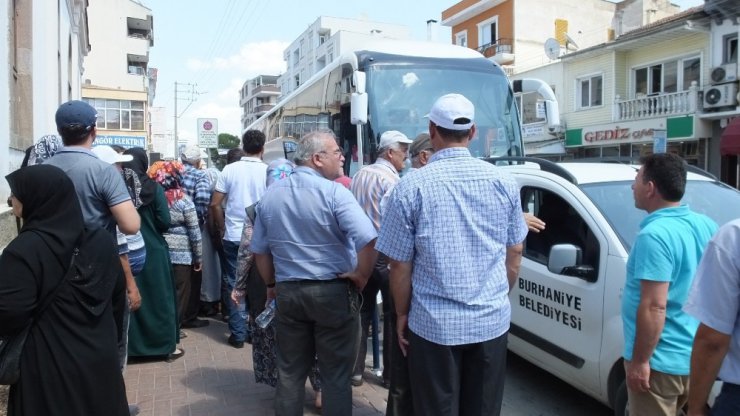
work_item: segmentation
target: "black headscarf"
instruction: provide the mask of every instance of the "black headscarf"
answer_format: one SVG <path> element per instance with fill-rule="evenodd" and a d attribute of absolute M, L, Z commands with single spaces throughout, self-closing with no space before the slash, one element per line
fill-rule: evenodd
<path fill-rule="evenodd" d="M 141 148 L 136 147 L 125 150 L 124 154 L 130 155 L 134 156 L 132 161 L 123 163 L 123 167 L 133 170 L 138 177 L 141 184 L 141 191 L 139 195 L 142 206 L 149 205 L 154 200 L 156 193 L 157 183 L 147 176 L 148 163 L 148 158 L 145 150 Z"/>
<path fill-rule="evenodd" d="M 86 229 L 78 198 L 72 182 L 63 170 L 51 165 L 41 164 L 22 168 L 6 176 L 12 193 L 22 204 L 22 217 L 24 221 L 16 250 L 19 257 L 30 256 L 33 251 L 28 245 L 30 241 L 37 242 L 27 238 L 27 234 L 34 233 L 48 245 L 51 254 L 47 260 L 45 250 L 37 250 L 41 258 L 33 259 L 44 264 L 56 259 L 65 271 L 69 268 L 74 249 L 79 247 L 79 254 L 75 260 L 74 271 L 68 282 L 73 289 L 72 294 L 88 313 L 97 316 L 102 314 L 111 300 L 112 293 L 120 278 L 121 271 L 114 239 L 109 232 L 101 228 Z M 55 276 L 54 280 L 62 277 Z"/>
<path fill-rule="evenodd" d="M 32 231 L 39 235 L 50 248 L 54 256 L 66 268 L 69 263 L 74 248 L 84 230 L 84 222 L 78 198 L 73 184 L 65 172 L 54 166 L 46 164 L 29 166 L 15 171 L 6 176 L 11 192 L 23 205 L 22 210 L 23 226 L 20 233 Z"/>

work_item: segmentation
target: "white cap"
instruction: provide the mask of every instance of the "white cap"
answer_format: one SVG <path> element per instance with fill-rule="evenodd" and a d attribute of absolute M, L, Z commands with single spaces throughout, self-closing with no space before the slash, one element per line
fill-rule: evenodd
<path fill-rule="evenodd" d="M 379 149 L 383 149 L 388 147 L 395 143 L 410 144 L 414 141 L 408 139 L 408 137 L 402 133 L 394 130 L 383 132 L 380 138 Z"/>
<path fill-rule="evenodd" d="M 101 160 L 107 163 L 112 164 L 117 163 L 128 162 L 133 160 L 133 155 L 120 154 L 111 147 L 106 145 L 100 145 L 93 147 L 92 152 Z"/>
<path fill-rule="evenodd" d="M 202 157 L 200 148 L 196 145 L 191 145 L 186 147 L 181 154 L 181 158 L 188 161 L 195 162 L 202 159 Z"/>
<path fill-rule="evenodd" d="M 466 98 L 462 95 L 458 94 L 448 94 L 437 99 L 427 117 L 437 126 L 451 130 L 468 130 L 474 125 L 474 105 Z"/>

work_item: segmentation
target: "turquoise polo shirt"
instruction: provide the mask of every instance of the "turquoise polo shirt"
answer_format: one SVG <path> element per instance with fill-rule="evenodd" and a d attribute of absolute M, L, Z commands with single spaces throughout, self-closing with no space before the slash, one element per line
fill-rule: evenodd
<path fill-rule="evenodd" d="M 694 336 L 699 322 L 681 310 L 686 300 L 698 265 L 702 255 L 717 227 L 716 223 L 706 216 L 691 211 L 686 204 L 677 207 L 663 208 L 648 215 L 640 224 L 640 231 L 631 250 L 627 264 L 627 274 L 622 299 L 622 315 L 625 345 L 624 358 L 631 361 L 636 333 L 636 315 L 640 300 L 642 280 L 665 282 L 669 283 L 665 324 L 658 343 L 650 360 L 651 369 L 673 375 L 689 375 L 690 358 Z"/>

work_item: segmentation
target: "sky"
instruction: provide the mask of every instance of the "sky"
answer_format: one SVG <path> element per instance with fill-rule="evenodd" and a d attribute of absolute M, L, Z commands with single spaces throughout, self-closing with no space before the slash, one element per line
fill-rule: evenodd
<path fill-rule="evenodd" d="M 166 108 L 168 130 L 173 130 L 175 83 L 178 82 L 178 136 L 180 141 L 194 143 L 197 132 L 197 118 L 217 118 L 219 133 L 241 134 L 239 91 L 245 81 L 261 74 L 280 74 L 287 68 L 283 58 L 284 49 L 299 36 L 320 16 L 366 19 L 372 21 L 405 25 L 411 30 L 412 40 L 427 40 L 427 20 L 433 19 L 441 21 L 441 12 L 455 4 L 456 0 L 427 0 L 421 1 L 399 0 L 255 0 L 137 0 L 152 10 L 154 25 L 154 45 L 150 51 L 150 67 L 159 68 L 154 106 Z M 450 28 L 437 25 L 432 34 L 433 40 L 447 43 L 451 42 Z M 673 0 L 683 9 L 703 3 L 703 0 Z"/>

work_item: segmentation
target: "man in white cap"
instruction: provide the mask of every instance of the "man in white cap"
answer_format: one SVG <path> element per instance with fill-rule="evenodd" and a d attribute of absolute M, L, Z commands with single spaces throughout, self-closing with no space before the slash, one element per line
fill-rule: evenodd
<path fill-rule="evenodd" d="M 377 159 L 375 163 L 361 169 L 353 178 L 350 189 L 360 205 L 371 220 L 376 230 L 380 230 L 381 216 L 381 201 L 386 194 L 390 192 L 400 179 L 399 172 L 403 169 L 404 163 L 408 156 L 408 148 L 412 141 L 405 135 L 399 131 L 391 130 L 381 134 Z M 351 384 L 358 386 L 363 382 L 362 376 L 364 371 L 368 331 L 375 305 L 375 301 L 378 291 L 382 291 L 383 301 L 384 317 L 390 317 L 390 303 L 387 260 L 382 254 L 378 259 L 373 272 L 363 292 L 364 301 L 361 312 L 361 339 Z M 390 357 L 389 336 L 383 336 L 384 347 L 383 352 L 384 381 L 388 381 L 387 372 L 390 368 Z M 384 325 L 384 334 L 388 334 L 390 330 L 390 322 L 385 318 Z"/>
<path fill-rule="evenodd" d="M 401 349 L 408 359 L 414 410 L 417 414 L 432 415 L 462 414 L 471 415 L 500 415 L 505 375 L 507 337 L 511 311 L 508 294 L 517 279 L 527 227 L 522 215 L 518 185 L 511 176 L 489 163 L 472 157 L 467 147 L 476 130 L 473 104 L 461 94 L 448 94 L 437 99 L 428 115 L 430 140 L 434 153 L 426 167 L 409 173 L 395 187 L 384 212 L 376 249 L 389 257 L 391 290 L 397 317 L 397 333 Z"/>
<path fill-rule="evenodd" d="M 200 169 L 202 161 L 201 150 L 197 145 L 190 145 L 182 151 L 181 158 L 185 170 L 182 176 L 182 187 L 193 202 L 195 206 L 201 233 L 204 234 L 204 227 L 209 207 L 211 194 L 210 189 L 210 181 L 205 171 Z M 196 271 L 191 267 L 191 280 L 189 301 L 184 310 L 182 328 L 196 328 L 209 325 L 209 321 L 197 318 L 200 307 L 200 298 L 203 275 L 201 270 Z M 222 276 L 208 276 L 209 279 L 220 279 Z"/>

